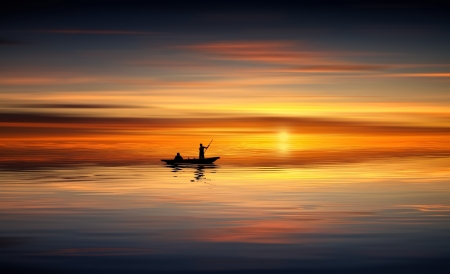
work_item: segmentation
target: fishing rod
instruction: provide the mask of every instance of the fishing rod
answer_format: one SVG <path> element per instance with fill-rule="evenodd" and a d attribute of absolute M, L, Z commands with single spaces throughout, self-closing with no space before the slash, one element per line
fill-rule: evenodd
<path fill-rule="evenodd" d="M 205 150 L 206 153 L 206 151 L 209 147 L 213 140 L 214 139 L 212 139 Z"/>

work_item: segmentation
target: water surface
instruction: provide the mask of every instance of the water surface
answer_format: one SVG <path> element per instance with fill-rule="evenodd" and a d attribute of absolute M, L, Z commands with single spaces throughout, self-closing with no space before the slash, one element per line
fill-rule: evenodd
<path fill-rule="evenodd" d="M 7 272 L 63 272 L 75 273 L 98 272 L 120 273 L 161 272 L 193 272 L 296 273 L 303 271 L 314 273 L 330 272 L 357 273 L 362 272 L 415 273 L 448 272 L 450 268 L 450 158 L 431 158 L 427 159 L 405 158 L 396 160 L 334 165 L 263 167 L 238 167 L 230 165 L 182 166 L 149 165 L 131 166 L 72 166 L 23 170 L 4 170 L 0 172 L 0 266 Z"/>

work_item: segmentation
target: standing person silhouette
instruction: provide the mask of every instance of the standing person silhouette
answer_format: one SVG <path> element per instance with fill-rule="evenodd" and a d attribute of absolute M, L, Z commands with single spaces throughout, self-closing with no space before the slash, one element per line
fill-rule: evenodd
<path fill-rule="evenodd" d="M 199 151 L 199 159 L 204 159 L 204 155 L 205 149 L 206 149 L 210 146 L 209 145 L 206 147 L 203 146 L 201 142 L 200 144 Z"/>

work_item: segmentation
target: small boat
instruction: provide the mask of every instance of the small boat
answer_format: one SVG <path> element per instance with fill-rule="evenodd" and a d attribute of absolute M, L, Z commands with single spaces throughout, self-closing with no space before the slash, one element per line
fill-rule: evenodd
<path fill-rule="evenodd" d="M 162 159 L 161 161 L 162 161 L 168 164 L 211 164 L 215 161 L 221 158 L 219 157 L 209 157 L 211 158 L 197 159 L 193 158 L 193 159 L 173 160 L 175 159 L 167 160 Z"/>

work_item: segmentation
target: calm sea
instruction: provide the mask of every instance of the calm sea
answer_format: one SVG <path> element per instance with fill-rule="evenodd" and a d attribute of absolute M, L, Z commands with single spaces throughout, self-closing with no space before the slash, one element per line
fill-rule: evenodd
<path fill-rule="evenodd" d="M 405 158 L 336 165 L 257 167 L 241 167 L 222 164 L 201 166 L 168 166 L 161 164 L 134 166 L 74 166 L 20 170 L 0 170 L 0 273 L 7 273 L 217 273 L 450 273 L 450 158 L 431 158 L 427 159 Z"/>

